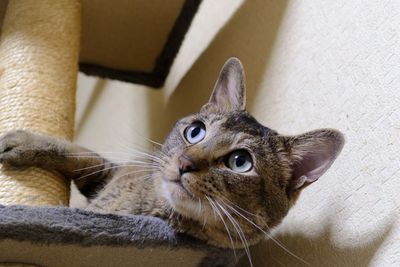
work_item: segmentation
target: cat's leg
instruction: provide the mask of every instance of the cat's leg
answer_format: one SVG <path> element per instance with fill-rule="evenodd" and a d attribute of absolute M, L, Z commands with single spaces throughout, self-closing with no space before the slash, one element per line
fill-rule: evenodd
<path fill-rule="evenodd" d="M 111 178 L 118 165 L 110 162 L 94 152 L 88 150 L 61 139 L 31 133 L 26 131 L 18 130 L 6 134 L 0 137 L 0 163 L 17 167 L 25 167 L 34 166 L 53 171 L 57 171 L 67 178 L 72 179 L 83 194 L 89 198 L 94 196 Z"/>

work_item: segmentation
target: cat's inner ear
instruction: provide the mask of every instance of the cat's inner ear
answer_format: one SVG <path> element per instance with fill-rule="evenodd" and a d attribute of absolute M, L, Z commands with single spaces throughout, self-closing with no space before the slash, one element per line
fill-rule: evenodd
<path fill-rule="evenodd" d="M 328 170 L 339 154 L 344 144 L 344 136 L 339 132 L 332 129 L 320 129 L 296 136 L 288 137 L 286 141 L 290 150 L 290 157 L 292 172 L 292 176 L 289 185 L 289 192 L 294 192 L 299 190 L 314 182 Z"/>
<path fill-rule="evenodd" d="M 236 58 L 230 58 L 224 65 L 220 73 L 220 74 L 208 103 L 203 108 L 212 108 L 217 110 L 221 112 L 240 111 L 245 110 L 245 84 L 244 71 L 241 62 Z"/>

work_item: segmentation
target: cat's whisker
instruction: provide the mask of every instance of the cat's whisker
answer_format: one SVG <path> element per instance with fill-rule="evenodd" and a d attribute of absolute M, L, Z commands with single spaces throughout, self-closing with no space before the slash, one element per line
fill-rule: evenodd
<path fill-rule="evenodd" d="M 155 151 L 160 153 L 161 153 L 161 154 L 166 156 L 169 157 L 169 156 L 168 152 L 164 151 L 164 149 L 159 149 Z"/>
<path fill-rule="evenodd" d="M 218 208 L 208 196 L 205 196 L 209 202 L 212 207 L 212 209 L 216 211 L 216 212 L 220 218 L 226 230 L 231 244 L 235 259 L 237 260 L 237 256 L 233 240 L 229 229 L 221 213 Z"/>
<path fill-rule="evenodd" d="M 144 167 L 151 167 L 160 168 L 159 163 L 157 162 L 154 162 L 151 158 L 150 161 L 145 161 L 138 159 L 133 158 L 127 159 L 128 158 L 107 157 L 107 159 L 118 165 L 123 166 L 127 166 L 123 164 L 130 163 L 140 165 Z M 80 158 L 84 158 L 99 159 L 103 160 L 104 158 L 100 156 L 93 153 L 89 154 L 91 153 L 83 152 L 85 153 L 77 153 L 75 154 L 71 153 L 66 157 Z M 88 169 L 96 167 L 97 167 L 98 166 L 92 166 L 86 168 Z M 101 164 L 97 165 L 101 166 Z"/>
<path fill-rule="evenodd" d="M 201 215 L 202 211 L 202 203 L 200 198 L 198 198 L 198 205 L 199 209 L 198 207 L 198 212 L 197 212 L 199 216 Z"/>
<path fill-rule="evenodd" d="M 108 158 L 124 159 L 124 160 L 133 158 L 132 157 L 132 155 L 128 153 L 123 152 L 109 151 L 105 151 L 96 153 L 88 151 L 84 151 L 86 152 L 79 152 L 67 153 L 63 154 L 64 156 L 69 157 L 78 157 L 99 158 L 103 158 L 102 154 Z"/>
<path fill-rule="evenodd" d="M 280 245 L 284 246 L 279 240 L 275 238 L 270 234 L 262 229 L 261 228 L 260 226 L 255 224 L 256 223 L 252 221 L 250 222 L 248 218 L 244 218 L 248 221 L 254 226 L 258 229 L 262 231 L 266 236 L 275 242 L 280 244 Z M 260 215 L 257 215 L 250 212 L 237 205 L 231 201 L 227 198 L 223 196 L 222 197 L 222 198 L 229 202 L 232 205 L 246 213 L 252 216 L 260 218 Z M 222 202 L 228 207 L 232 209 L 234 209 L 235 212 L 238 212 L 242 217 L 245 216 L 236 210 L 231 206 L 226 203 L 221 199 Z M 265 225 L 268 230 L 270 230 L 269 226 L 267 225 Z M 283 249 L 285 249 L 284 247 Z M 289 251 L 288 252 L 289 254 Z"/>
<path fill-rule="evenodd" d="M 230 204 L 234 206 L 244 212 L 248 214 L 249 215 L 256 217 L 258 217 L 259 219 L 260 215 L 255 214 L 248 211 L 239 206 L 230 200 L 226 197 L 224 196 L 220 196 L 221 199 L 222 197 L 221 201 L 225 200 L 226 201 Z"/>
<path fill-rule="evenodd" d="M 159 166 L 146 165 L 138 164 L 127 164 L 131 162 L 127 162 L 127 163 L 123 165 L 121 164 L 114 165 L 111 167 L 103 168 L 97 171 L 87 174 L 87 176 L 89 176 L 97 173 L 98 172 L 99 172 L 111 169 L 117 169 L 123 167 L 132 167 L 145 168 L 147 172 L 148 171 L 161 170 L 157 167 Z M 101 167 L 106 165 L 110 163 L 103 163 L 105 164 L 101 164 L 88 167 L 74 170 L 73 172 L 78 172 L 86 170 L 88 170 Z M 77 179 L 83 178 L 86 176 L 83 176 Z"/>
<path fill-rule="evenodd" d="M 215 202 L 221 209 L 230 221 L 233 226 L 238 234 L 239 238 L 240 238 L 249 261 L 250 266 L 253 267 L 253 265 L 250 251 L 248 242 L 242 229 L 238 222 L 234 219 L 232 215 L 220 204 L 215 199 Z"/>
<path fill-rule="evenodd" d="M 110 162 L 105 162 L 103 163 L 94 165 L 86 167 L 73 170 L 73 172 L 78 172 L 91 169 L 94 168 L 95 168 L 107 165 L 108 164 L 110 164 Z M 128 162 L 130 161 L 126 161 L 124 162 L 118 162 L 118 164 Z"/>
<path fill-rule="evenodd" d="M 124 163 L 123 163 L 124 165 L 122 166 L 136 165 L 146 167 L 154 167 L 158 169 L 161 169 L 160 165 L 154 162 L 149 162 L 137 160 L 131 160 Z"/>
<path fill-rule="evenodd" d="M 150 151 L 148 153 L 146 150 L 146 152 L 138 148 L 129 147 L 125 146 L 122 144 L 119 145 L 122 147 L 128 150 L 128 152 L 129 152 L 136 155 L 137 154 L 144 156 L 148 158 L 150 158 L 160 163 L 162 163 L 164 162 L 161 162 L 161 158 L 157 157 L 153 155 L 152 155 Z"/>
<path fill-rule="evenodd" d="M 163 145 L 159 143 L 147 137 L 146 137 L 142 134 L 136 131 L 134 131 L 135 133 L 136 134 L 142 138 L 146 140 L 146 141 L 156 145 L 162 146 Z M 120 142 L 124 141 L 128 143 L 128 141 L 126 137 L 125 140 L 120 140 L 120 141 L 116 139 L 115 140 L 115 141 L 120 143 Z"/>
<path fill-rule="evenodd" d="M 148 153 L 139 151 L 139 150 L 132 149 L 133 151 L 137 151 L 135 152 L 137 153 L 144 156 L 145 157 L 150 158 L 157 162 L 162 163 L 164 163 L 161 158 L 160 158 Z"/>
<path fill-rule="evenodd" d="M 75 182 L 92 175 L 103 172 L 103 171 L 115 169 L 120 168 L 120 166 L 118 165 L 113 165 L 113 166 L 105 168 L 103 168 L 99 170 L 86 174 L 75 179 Z"/>
<path fill-rule="evenodd" d="M 212 208 L 214 219 L 215 221 L 217 217 L 216 215 L 216 212 L 214 206 L 210 203 L 210 204 Z M 210 200 L 208 201 L 210 202 Z"/>
<path fill-rule="evenodd" d="M 131 164 L 126 164 L 122 166 L 125 167 L 137 167 L 141 168 L 146 171 L 162 171 L 162 170 L 159 166 L 155 165 L 149 165 L 137 164 L 133 163 Z"/>
<path fill-rule="evenodd" d="M 128 157 L 123 159 L 131 158 L 129 159 L 138 158 L 146 158 L 142 156 L 135 156 L 129 153 L 121 152 L 102 152 L 98 153 L 88 152 L 79 152 L 77 153 L 70 153 L 64 154 L 64 156 L 69 157 L 85 157 L 92 158 L 90 157 L 97 158 L 104 158 L 99 154 L 103 154 L 104 155 L 108 158 L 123 158 L 121 157 L 111 157 L 107 155 L 124 155 Z"/>
<path fill-rule="evenodd" d="M 72 158 L 104 158 L 104 157 L 99 155 L 93 154 L 89 154 L 85 155 L 77 154 L 76 155 L 72 154 L 67 154 L 69 155 L 64 155 L 65 157 Z M 117 156 L 111 157 L 107 156 L 107 158 L 124 159 L 133 158 L 131 157 L 115 157 Z"/>
<path fill-rule="evenodd" d="M 155 159 L 150 158 L 140 155 L 136 155 L 134 156 L 130 154 L 126 153 L 125 154 L 130 156 L 129 158 L 115 157 L 106 156 L 107 159 L 114 161 L 122 160 L 127 161 L 139 161 L 140 159 L 145 160 L 149 160 L 155 163 L 161 163 L 158 161 L 153 160 Z M 103 157 L 99 155 L 93 154 L 95 153 L 89 154 L 89 153 L 87 154 L 68 154 L 67 157 L 86 158 L 94 158 L 103 159 Z"/>
<path fill-rule="evenodd" d="M 298 256 L 285 247 L 280 241 L 274 238 L 271 234 L 267 232 L 254 222 L 245 216 L 234 208 L 228 204 L 221 200 L 223 204 L 227 207 L 238 216 L 239 216 L 244 219 L 252 225 L 259 230 L 264 234 L 270 239 L 274 242 L 286 252 L 292 256 L 306 264 L 306 265 L 310 265 L 310 263 L 309 263 L 302 258 Z"/>
<path fill-rule="evenodd" d="M 166 158 L 167 159 L 171 157 L 168 155 L 168 154 L 161 150 L 159 150 L 154 153 L 156 154 L 160 154 L 158 155 L 163 162 L 165 160 L 162 158 Z"/>
<path fill-rule="evenodd" d="M 150 159 L 160 164 L 165 163 L 160 157 L 157 157 L 151 154 L 153 152 L 146 150 L 148 151 L 142 151 L 146 149 L 128 147 L 117 140 L 117 144 L 123 149 L 128 150 L 119 152 L 115 151 L 110 151 L 98 152 L 98 154 L 105 154 L 103 155 L 112 154 L 121 154 L 126 155 L 130 157 L 134 156 L 134 158 L 137 158 Z M 92 153 L 93 155 L 93 152 L 82 152 L 85 153 Z"/>
<path fill-rule="evenodd" d="M 145 167 L 158 167 L 157 165 L 153 165 L 148 163 L 148 162 L 133 160 L 128 160 L 124 161 L 116 162 L 120 167 L 129 166 L 131 166 L 127 164 L 136 164 Z M 113 164 L 109 162 L 105 162 L 103 163 L 86 167 L 77 169 L 73 171 L 76 172 L 86 170 L 94 168 L 103 166 L 109 164 Z"/>
<path fill-rule="evenodd" d="M 78 155 L 74 156 L 70 155 L 72 156 L 66 156 L 64 157 L 71 158 L 82 158 L 95 159 L 99 159 L 103 160 L 105 157 L 99 156 L 90 156 Z M 114 162 L 117 163 L 120 161 L 125 161 L 133 159 L 131 158 L 112 157 L 106 157 L 109 160 Z"/>
<path fill-rule="evenodd" d="M 148 148 L 144 148 L 140 145 L 136 144 L 138 143 L 133 143 L 129 140 L 125 138 L 125 140 L 121 140 L 121 138 L 113 138 L 114 142 L 121 148 L 124 149 L 126 149 L 133 145 L 137 147 L 139 147 L 144 150 L 149 150 Z M 144 139 L 146 139 L 145 136 Z M 120 135 L 119 137 L 121 137 Z"/>
<path fill-rule="evenodd" d="M 86 151 L 82 151 L 80 152 L 73 152 L 63 154 L 65 155 L 91 155 L 108 154 L 123 154 L 130 155 L 129 153 L 117 151 L 102 151 L 98 152 Z"/>
<path fill-rule="evenodd" d="M 112 157 L 108 156 L 104 157 L 99 155 L 94 154 L 90 155 L 91 154 L 86 155 L 82 155 L 76 154 L 77 155 L 70 154 L 68 155 L 66 155 L 66 157 L 79 158 L 98 159 L 105 159 L 105 158 L 115 163 L 122 163 L 130 161 L 133 162 L 147 162 L 145 163 L 153 162 L 152 160 L 146 159 L 141 158 L 137 157 L 136 158 L 131 156 L 129 157 Z"/>
<path fill-rule="evenodd" d="M 147 154 L 138 154 L 135 152 L 129 154 L 132 156 L 134 157 L 132 158 L 138 158 L 142 159 L 151 160 L 158 163 L 164 163 L 164 161 L 159 157 L 155 156 L 156 154 L 155 155 Z"/>
<path fill-rule="evenodd" d="M 207 216 L 203 216 L 203 223 L 202 230 L 204 230 L 207 222 Z"/>
<path fill-rule="evenodd" d="M 124 175 L 115 176 L 114 179 L 117 180 L 123 177 L 138 173 L 145 172 L 148 170 L 140 170 L 142 171 L 138 170 L 140 171 L 134 171 L 126 173 L 122 174 Z M 150 178 L 152 177 L 152 173 L 150 172 L 149 174 L 141 176 L 139 176 L 134 178 L 139 178 L 143 179 Z"/>
<path fill-rule="evenodd" d="M 145 140 L 153 144 L 157 145 L 161 147 L 163 145 L 160 143 L 155 141 L 150 139 L 151 138 L 145 138 Z"/>
<path fill-rule="evenodd" d="M 86 177 L 91 176 L 95 174 L 100 173 L 104 171 L 113 169 L 117 169 L 121 167 L 120 165 L 113 165 L 113 166 L 105 168 L 103 168 L 99 170 L 89 173 L 79 177 L 74 181 L 77 181 Z M 144 167 L 141 165 L 137 165 L 129 164 L 131 165 L 126 165 L 124 166 L 133 167 Z M 152 166 L 145 166 L 149 168 L 150 169 L 143 170 L 146 171 L 159 170 L 157 169 L 151 169 L 150 167 Z"/>

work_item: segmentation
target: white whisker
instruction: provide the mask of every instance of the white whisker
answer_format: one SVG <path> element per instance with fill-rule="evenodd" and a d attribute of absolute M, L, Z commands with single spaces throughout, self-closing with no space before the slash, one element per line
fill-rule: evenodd
<path fill-rule="evenodd" d="M 208 196 L 205 196 L 209 202 L 213 209 L 214 210 L 216 211 L 222 222 L 228 234 L 229 239 L 231 244 L 235 259 L 237 260 L 237 256 L 233 240 L 231 234 L 227 225 L 221 213 L 218 208 Z"/>
<path fill-rule="evenodd" d="M 252 213 L 244 209 L 233 202 L 229 200 L 229 199 L 224 196 L 222 196 L 223 200 L 222 201 L 224 200 L 228 202 L 232 205 L 236 207 L 246 213 L 252 216 L 256 217 L 260 217 L 259 215 Z"/>
<path fill-rule="evenodd" d="M 97 152 L 85 151 L 81 151 L 83 152 L 77 152 L 65 153 L 64 155 L 68 157 L 74 157 L 74 156 L 78 157 L 82 156 L 91 157 L 96 157 L 103 158 L 102 154 L 105 157 L 109 157 L 114 155 L 118 157 L 116 158 L 122 158 L 122 157 L 126 158 L 127 157 L 131 158 L 132 156 L 131 154 L 124 152 L 109 151 Z"/>
<path fill-rule="evenodd" d="M 286 252 L 297 259 L 308 265 L 310 265 L 310 263 L 309 263 L 303 259 L 292 252 L 283 245 L 280 241 L 276 239 L 270 234 L 264 230 L 258 225 L 251 220 L 246 217 L 241 213 L 231 206 L 226 203 L 222 200 L 221 200 L 224 205 L 226 206 L 236 214 L 244 219 L 259 230 L 263 233 L 280 247 Z"/>
<path fill-rule="evenodd" d="M 91 155 L 86 156 L 82 155 L 68 155 L 65 157 L 72 158 L 79 158 L 96 159 L 107 159 L 107 160 L 115 162 L 131 160 L 132 158 L 113 157 L 106 157 Z"/>
<path fill-rule="evenodd" d="M 130 148 L 130 149 L 139 154 L 145 157 L 152 159 L 157 162 L 162 163 L 164 162 L 160 160 L 162 160 L 162 159 L 153 155 L 149 154 L 150 153 L 141 152 L 141 151 Z"/>
<path fill-rule="evenodd" d="M 80 180 L 84 178 L 95 174 L 100 173 L 107 170 L 116 169 L 122 167 L 119 165 L 116 165 L 109 167 L 86 174 L 74 180 L 76 181 Z M 152 166 L 144 166 L 148 168 L 148 169 L 142 171 L 149 171 L 160 170 Z M 128 164 L 130 165 L 125 165 L 125 167 L 143 167 L 143 165 L 138 165 Z"/>
<path fill-rule="evenodd" d="M 198 198 L 198 206 L 199 208 L 197 214 L 198 212 L 198 216 L 200 216 L 202 212 L 202 203 L 200 198 Z"/>
<path fill-rule="evenodd" d="M 102 156 L 103 154 L 105 158 L 106 157 L 110 157 L 109 155 L 115 155 L 117 156 L 122 155 L 126 156 L 130 158 L 144 158 L 148 159 L 147 157 L 134 155 L 130 153 L 120 152 L 106 152 L 108 153 L 102 152 L 97 153 L 91 152 L 80 152 L 78 153 L 69 153 L 63 154 L 66 156 L 71 157 L 91 157 L 100 158 L 104 157 Z M 117 158 L 121 158 L 123 157 L 119 157 Z M 112 156 L 114 157 L 116 156 Z"/>
<path fill-rule="evenodd" d="M 150 158 L 157 162 L 162 163 L 160 158 L 153 155 L 148 152 L 146 152 L 137 148 L 127 147 L 120 143 L 119 145 L 125 149 L 129 152 L 135 155 L 139 154 L 140 155 L 144 156 L 150 159 Z"/>
<path fill-rule="evenodd" d="M 113 177 L 114 182 L 115 181 L 125 176 L 129 176 L 129 175 L 138 173 L 145 172 L 145 170 L 140 170 L 138 171 L 134 171 L 126 173 L 125 173 L 122 175 L 117 176 Z M 152 173 L 145 175 L 136 177 L 134 177 L 138 179 L 142 179 L 151 178 L 152 177 Z"/>
<path fill-rule="evenodd" d="M 125 165 L 129 163 L 140 165 L 138 166 L 149 167 L 158 167 L 157 165 L 153 165 L 148 163 L 148 162 L 137 161 L 133 160 L 125 160 L 127 161 L 116 162 L 118 163 L 120 167 L 124 166 L 128 166 L 130 165 Z M 103 163 L 94 165 L 78 169 L 74 170 L 74 172 L 86 170 L 93 168 L 100 167 L 109 164 L 113 164 L 110 162 L 105 162 Z"/>
<path fill-rule="evenodd" d="M 116 169 L 120 167 L 119 165 L 113 165 L 113 166 L 101 169 L 102 170 L 95 171 L 84 175 L 79 177 L 80 178 L 75 179 L 75 181 L 77 181 L 89 176 L 99 173 L 100 173 L 107 170 Z"/>
<path fill-rule="evenodd" d="M 77 169 L 73 170 L 73 172 L 78 172 L 91 169 L 94 168 L 95 168 L 107 165 L 108 164 L 112 164 L 109 162 L 105 162 L 103 163 L 90 166 Z M 130 162 L 128 161 L 127 161 L 125 162 Z"/>
<path fill-rule="evenodd" d="M 243 245 L 247 256 L 249 261 L 250 266 L 253 267 L 253 265 L 250 251 L 248 242 L 242 229 L 239 224 L 226 209 L 224 209 L 216 200 L 215 202 L 216 204 L 220 206 L 222 210 L 230 221 L 233 226 L 238 234 L 240 239 L 241 239 Z"/>
<path fill-rule="evenodd" d="M 110 151 L 95 151 L 97 152 L 89 151 L 81 151 L 79 152 L 74 152 L 64 153 L 64 155 L 90 155 L 107 154 L 128 154 L 124 152 Z"/>
<path fill-rule="evenodd" d="M 150 139 L 151 138 L 145 138 L 146 140 L 147 141 L 153 144 L 157 145 L 161 147 L 162 145 L 162 144 Z"/>

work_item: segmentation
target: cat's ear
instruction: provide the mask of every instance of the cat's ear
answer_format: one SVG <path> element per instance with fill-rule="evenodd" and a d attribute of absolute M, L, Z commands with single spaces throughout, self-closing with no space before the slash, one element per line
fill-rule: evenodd
<path fill-rule="evenodd" d="M 221 112 L 240 111 L 245 110 L 245 80 L 243 67 L 239 59 L 235 58 L 230 58 L 224 65 L 220 73 L 208 103 L 202 109 L 208 109 L 210 108 Z"/>
<path fill-rule="evenodd" d="M 315 181 L 328 170 L 339 154 L 344 144 L 344 136 L 339 131 L 331 129 L 321 129 L 290 137 L 286 137 L 285 143 L 288 150 L 292 170 L 292 175 L 289 184 L 288 192 L 291 193 L 298 191 Z"/>

